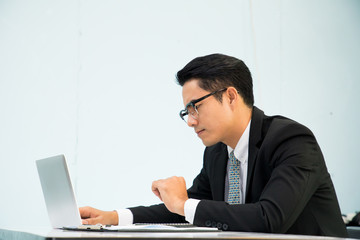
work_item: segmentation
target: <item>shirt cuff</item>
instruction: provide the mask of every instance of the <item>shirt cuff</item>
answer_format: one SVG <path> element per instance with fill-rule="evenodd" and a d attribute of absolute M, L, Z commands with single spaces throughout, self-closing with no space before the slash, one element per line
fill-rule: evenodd
<path fill-rule="evenodd" d="M 201 200 L 195 199 L 189 199 L 185 202 L 184 209 L 185 217 L 186 221 L 187 221 L 191 224 L 195 223 L 194 222 L 194 218 L 197 206 L 200 201 Z"/>
<path fill-rule="evenodd" d="M 116 210 L 118 214 L 118 225 L 121 226 L 129 225 L 133 224 L 133 216 L 132 212 L 128 209 L 120 209 Z"/>

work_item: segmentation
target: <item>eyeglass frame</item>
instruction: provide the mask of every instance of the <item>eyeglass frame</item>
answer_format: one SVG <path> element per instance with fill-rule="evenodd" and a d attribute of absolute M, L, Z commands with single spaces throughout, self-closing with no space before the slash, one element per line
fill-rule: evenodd
<path fill-rule="evenodd" d="M 197 110 L 197 106 L 195 106 L 195 104 L 217 93 L 224 91 L 225 91 L 229 88 L 222 88 L 224 89 L 217 90 L 206 95 L 202 97 L 191 101 L 187 104 L 183 110 L 181 110 L 179 114 L 181 119 L 186 122 L 187 122 L 184 117 L 190 114 L 194 119 L 198 119 L 193 115 L 195 113 L 189 113 L 188 108 L 189 106 L 193 107 L 196 113 L 199 114 Z"/>

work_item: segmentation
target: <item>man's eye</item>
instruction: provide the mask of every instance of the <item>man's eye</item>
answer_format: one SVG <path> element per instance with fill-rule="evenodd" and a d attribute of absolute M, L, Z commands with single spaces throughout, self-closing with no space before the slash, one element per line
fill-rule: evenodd
<path fill-rule="evenodd" d="M 200 105 L 196 105 L 195 108 L 196 110 L 200 108 L 199 107 L 203 104 L 198 104 Z"/>

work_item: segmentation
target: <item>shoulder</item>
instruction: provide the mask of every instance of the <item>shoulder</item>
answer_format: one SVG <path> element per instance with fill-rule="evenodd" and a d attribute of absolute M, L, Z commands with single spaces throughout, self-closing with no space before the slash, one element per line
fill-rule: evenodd
<path fill-rule="evenodd" d="M 280 139 L 292 137 L 299 135 L 299 136 L 306 135 L 314 137 L 314 136 L 311 130 L 305 126 L 291 119 L 282 116 L 276 115 L 278 116 L 264 117 L 263 134 L 267 137 L 269 137 L 280 138 Z"/>
<path fill-rule="evenodd" d="M 270 159 L 278 164 L 282 162 L 295 163 L 299 165 L 309 165 L 318 164 L 323 162 L 323 156 L 319 145 L 314 135 L 310 129 L 303 125 L 291 119 L 281 116 L 272 116 L 264 119 L 264 131 L 263 140 L 260 148 L 262 153 L 266 155 Z"/>
<path fill-rule="evenodd" d="M 249 147 L 255 151 L 259 151 L 259 154 L 262 158 L 275 161 L 287 159 L 294 159 L 293 157 L 297 156 L 300 160 L 316 158 L 321 162 L 323 158 L 320 148 L 314 135 L 310 129 L 303 125 L 291 119 L 280 115 L 270 116 L 265 115 L 261 110 L 254 107 L 253 116 L 250 131 Z"/>
<path fill-rule="evenodd" d="M 279 140 L 283 140 L 289 138 L 300 135 L 307 135 L 313 137 L 313 133 L 309 129 L 303 125 L 293 120 L 283 116 L 278 115 L 272 116 L 268 116 L 264 114 L 264 112 L 256 107 L 254 107 L 252 117 L 250 129 L 250 144 L 259 146 L 264 140 L 269 139 L 273 141 Z"/>

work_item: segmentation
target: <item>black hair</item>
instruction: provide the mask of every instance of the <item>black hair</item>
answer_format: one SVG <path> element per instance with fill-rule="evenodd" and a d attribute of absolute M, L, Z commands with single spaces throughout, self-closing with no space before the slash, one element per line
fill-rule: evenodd
<path fill-rule="evenodd" d="M 176 77 L 178 84 L 182 86 L 188 81 L 194 79 L 199 80 L 199 87 L 207 91 L 211 92 L 229 87 L 234 87 L 242 97 L 247 106 L 252 107 L 254 103 L 253 86 L 251 74 L 248 68 L 243 61 L 233 57 L 221 54 L 213 54 L 199 57 L 198 57 L 189 62 L 184 68 L 177 72 Z M 221 103 L 222 99 L 222 94 L 216 94 L 215 96 Z"/>

